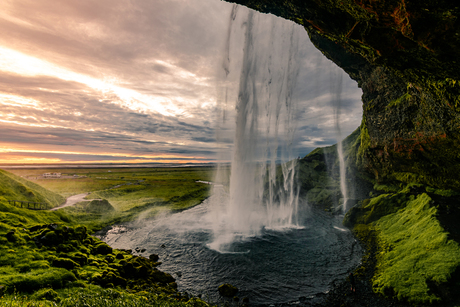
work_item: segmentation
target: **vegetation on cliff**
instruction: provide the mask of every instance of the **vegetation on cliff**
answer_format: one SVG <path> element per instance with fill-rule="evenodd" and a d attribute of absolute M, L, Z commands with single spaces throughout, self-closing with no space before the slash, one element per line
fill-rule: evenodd
<path fill-rule="evenodd" d="M 372 282 L 375 291 L 383 295 L 394 296 L 399 300 L 417 303 L 430 303 L 441 300 L 441 296 L 446 296 L 446 292 L 449 286 L 447 283 L 460 264 L 460 248 L 458 243 L 451 239 L 437 218 L 437 205 L 427 193 L 419 189 L 422 187 L 413 188 L 408 187 L 397 192 L 383 194 L 364 201 L 358 206 L 351 209 L 344 222 L 353 228 L 358 237 L 366 238 L 371 231 L 376 237 L 375 243 L 377 250 L 375 273 Z M 443 288 L 443 291 L 435 291 Z"/>

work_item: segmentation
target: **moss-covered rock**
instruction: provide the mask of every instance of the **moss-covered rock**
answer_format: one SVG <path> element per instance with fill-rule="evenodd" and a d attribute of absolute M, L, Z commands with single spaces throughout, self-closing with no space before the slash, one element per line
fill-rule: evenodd
<path fill-rule="evenodd" d="M 70 259 L 64 258 L 57 258 L 52 261 L 52 266 L 62 268 L 66 268 L 64 269 L 70 270 L 74 269 L 79 266 L 76 262 Z"/>
<path fill-rule="evenodd" d="M 416 188 L 407 187 L 395 193 L 382 194 L 362 202 L 348 212 L 345 221 L 349 226 L 353 226 L 354 233 L 368 244 L 368 250 L 375 249 L 375 274 L 371 280 L 375 291 L 386 296 L 393 296 L 401 300 L 419 304 L 433 303 L 440 300 L 449 287 L 448 282 L 454 274 L 460 265 L 460 247 L 458 243 L 450 239 L 448 234 L 437 218 L 439 203 L 435 202 L 428 194 L 424 193 L 421 187 L 417 186 Z M 435 288 L 444 290 L 434 292 Z"/>
<path fill-rule="evenodd" d="M 104 213 L 104 214 L 112 211 L 115 211 L 114 207 L 110 204 L 108 200 L 104 199 L 99 200 L 97 198 L 96 200 L 92 200 L 85 205 L 85 211 L 89 213 L 95 213 L 99 214 Z"/>
<path fill-rule="evenodd" d="M 107 255 L 112 253 L 113 251 L 113 250 L 110 246 L 103 242 L 101 242 L 94 246 L 93 250 L 93 254 L 98 254 Z"/>
<path fill-rule="evenodd" d="M 456 22 L 460 14 L 460 8 L 451 1 L 436 1 L 408 2 L 403 0 L 387 1 L 313 1 L 291 0 L 287 1 L 229 0 L 262 12 L 274 14 L 303 25 L 316 47 L 350 75 L 363 90 L 363 115 L 361 148 L 358 153 L 358 170 L 369 172 L 378 182 L 398 181 L 406 183 L 418 182 L 442 189 L 460 189 L 460 181 L 457 175 L 460 169 L 460 62 L 456 60 L 460 55 L 460 30 Z"/>
<path fill-rule="evenodd" d="M 238 288 L 230 284 L 226 283 L 219 286 L 218 289 L 219 294 L 223 297 L 230 298 L 234 297 L 238 292 Z"/>
<path fill-rule="evenodd" d="M 56 302 L 60 302 L 61 299 L 60 298 L 57 292 L 50 288 L 44 288 L 46 289 L 41 289 L 33 294 L 31 297 L 31 299 L 36 300 L 47 300 Z"/>

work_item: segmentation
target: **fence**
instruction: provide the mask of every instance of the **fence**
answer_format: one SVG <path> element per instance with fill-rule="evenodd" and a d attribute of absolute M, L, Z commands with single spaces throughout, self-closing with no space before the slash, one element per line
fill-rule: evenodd
<path fill-rule="evenodd" d="M 12 200 L 8 200 L 8 203 L 21 208 L 25 208 L 33 210 L 45 210 L 49 209 L 47 203 L 43 203 L 26 201 Z"/>

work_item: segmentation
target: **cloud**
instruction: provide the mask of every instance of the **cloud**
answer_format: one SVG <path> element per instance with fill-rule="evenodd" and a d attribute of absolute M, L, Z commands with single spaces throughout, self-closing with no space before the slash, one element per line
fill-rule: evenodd
<path fill-rule="evenodd" d="M 224 150 L 229 158 L 235 123 L 235 103 L 238 98 L 237 88 L 239 81 L 244 33 L 242 19 L 247 12 L 247 8 L 240 8 L 232 36 L 234 43 L 230 52 L 232 69 L 230 76 L 223 81 L 222 63 L 232 4 L 214 0 L 152 0 L 51 1 L 17 0 L 0 3 L 0 99 L 0 148 L 10 155 L 33 156 L 35 150 L 37 159 L 48 157 L 53 160 L 71 161 L 92 159 L 125 161 L 161 159 L 182 159 L 214 160 L 218 152 Z M 343 137 L 353 131 L 360 123 L 362 112 L 360 98 L 361 93 L 356 84 L 320 53 L 308 40 L 307 34 L 301 29 L 300 46 L 300 70 L 294 95 L 298 136 L 298 151 L 303 154 L 317 146 L 329 145 L 335 142 L 334 117 L 337 105 L 332 103 L 340 93 L 340 114 Z M 289 22 L 266 15 L 259 15 L 260 22 L 266 25 Z M 230 88 L 226 102 L 221 91 L 224 83 Z M 262 27 L 259 35 L 267 35 L 266 27 Z M 342 75 L 341 92 L 334 92 L 338 87 Z M 161 158 L 162 153 L 170 156 Z"/>

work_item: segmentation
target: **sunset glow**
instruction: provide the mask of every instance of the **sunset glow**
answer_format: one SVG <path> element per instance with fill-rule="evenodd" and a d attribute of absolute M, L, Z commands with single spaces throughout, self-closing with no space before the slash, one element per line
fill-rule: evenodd
<path fill-rule="evenodd" d="M 237 94 L 224 97 L 220 91 L 225 83 L 229 92 L 236 93 L 240 71 L 231 71 L 231 77 L 222 82 L 225 40 L 232 5 L 221 1 L 207 0 L 135 1 L 111 0 L 91 1 L 13 0 L 0 2 L 0 164 L 93 163 L 199 163 L 216 162 L 217 157 L 229 162 L 232 154 Z M 316 147 L 334 143 L 328 82 L 329 75 L 323 73 L 334 67 L 309 41 L 305 31 L 302 51 L 304 58 L 300 78 L 298 116 L 303 119 L 299 132 L 299 143 L 307 147 L 299 149 L 303 155 Z M 343 91 L 346 126 L 342 130 L 351 132 L 358 126 L 361 118 L 360 92 L 354 81 L 347 79 Z M 240 66 L 241 46 L 235 46 L 235 54 L 229 55 L 234 66 Z M 232 33 L 234 39 L 244 39 L 244 31 Z M 216 137 L 215 129 L 219 124 L 221 133 Z"/>

